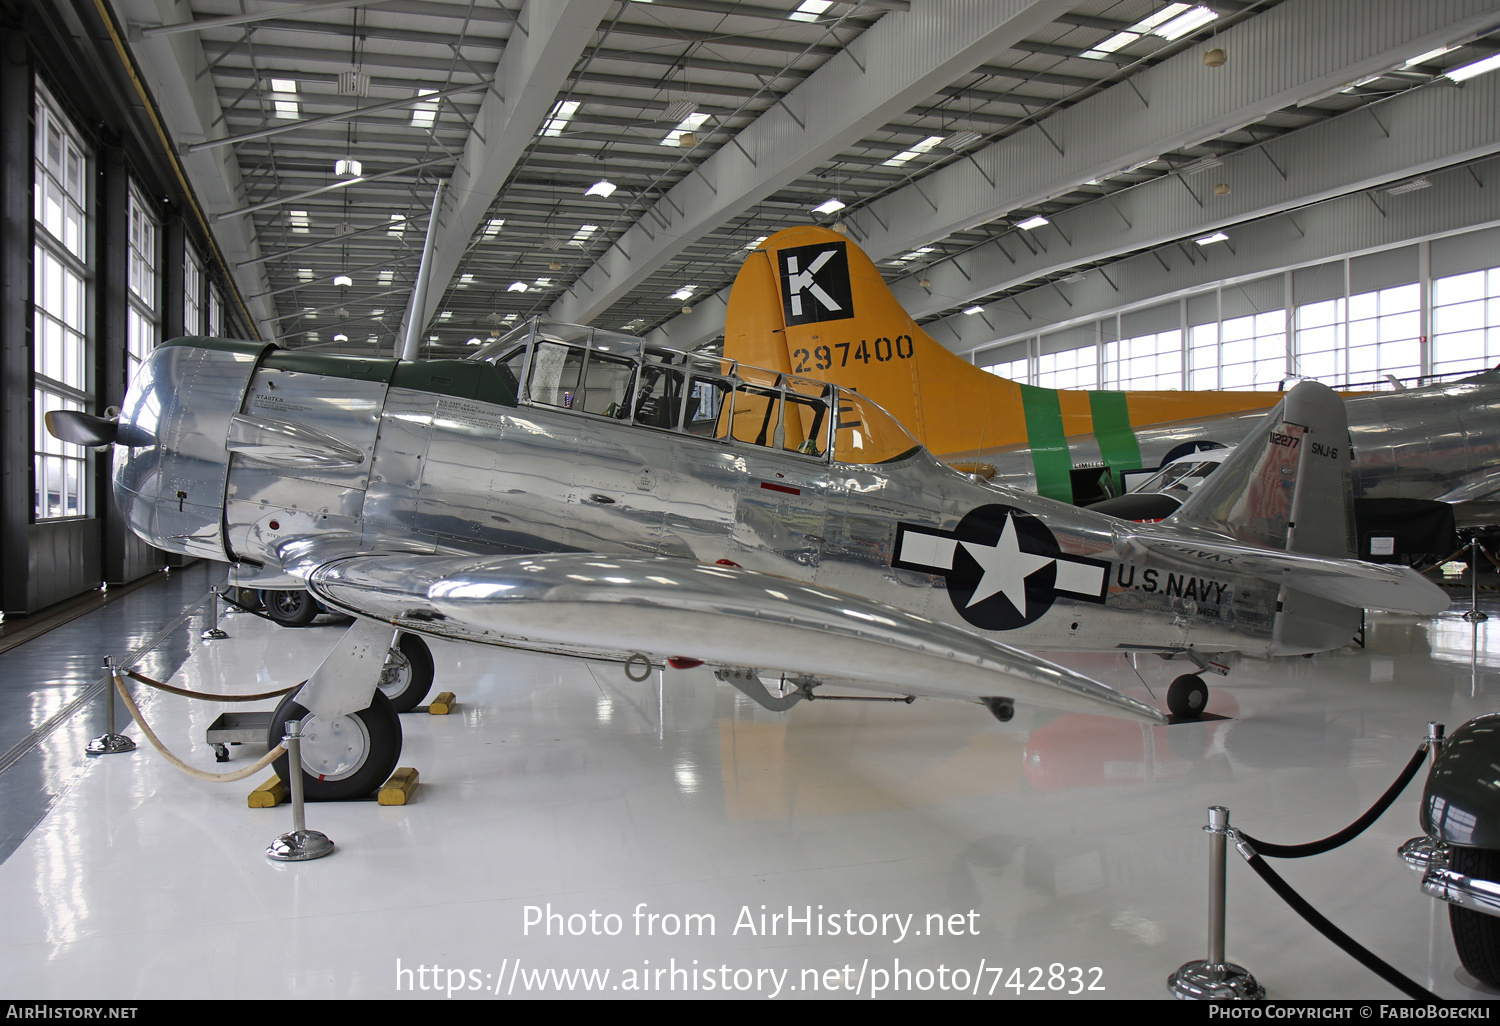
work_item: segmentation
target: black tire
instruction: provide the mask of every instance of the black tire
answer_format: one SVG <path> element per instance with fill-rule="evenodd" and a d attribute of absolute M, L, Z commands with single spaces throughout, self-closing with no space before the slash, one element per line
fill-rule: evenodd
<path fill-rule="evenodd" d="M 429 647 L 419 635 L 403 633 L 397 645 L 399 657 L 390 657 L 383 668 L 378 688 L 391 702 L 396 713 L 406 713 L 418 706 L 428 693 L 434 680 L 434 663 Z"/>
<path fill-rule="evenodd" d="M 311 594 L 304 590 L 295 591 L 267 590 L 262 593 L 262 599 L 268 616 L 282 626 L 300 627 L 309 625 L 316 617 L 320 611 L 318 604 Z"/>
<path fill-rule="evenodd" d="M 1172 716 L 1185 719 L 1197 719 L 1205 709 L 1208 696 L 1208 688 L 1199 675 L 1183 675 L 1178 677 L 1171 683 L 1168 693 L 1168 709 Z"/>
<path fill-rule="evenodd" d="M 1491 987 L 1500 988 L 1500 918 L 1450 904 L 1450 926 L 1456 950 L 1463 966 L 1472 976 Z M 1449 865 L 1454 871 L 1488 881 L 1500 880 L 1500 850 L 1449 846 Z"/>
<path fill-rule="evenodd" d="M 351 800 L 366 797 L 388 779 L 397 764 L 402 745 L 402 732 L 397 714 L 386 696 L 377 689 L 368 707 L 349 716 L 336 718 L 331 732 L 327 723 L 309 712 L 289 695 L 282 699 L 273 715 L 268 732 L 268 743 L 272 746 L 282 743 L 285 721 L 302 720 L 302 751 L 304 798 L 309 801 Z M 274 762 L 276 774 L 283 780 L 290 780 L 289 755 L 284 755 Z"/>

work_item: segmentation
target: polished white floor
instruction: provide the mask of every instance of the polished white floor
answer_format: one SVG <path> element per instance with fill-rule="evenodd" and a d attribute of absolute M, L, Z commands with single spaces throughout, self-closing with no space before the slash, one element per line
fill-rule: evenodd
<path fill-rule="evenodd" d="M 805 703 L 786 714 L 764 712 L 728 688 L 686 671 L 631 684 L 616 667 L 435 643 L 440 688 L 458 693 L 459 712 L 447 717 L 404 715 L 404 764 L 418 767 L 423 783 L 414 805 L 310 805 L 309 826 L 331 836 L 338 851 L 322 861 L 284 865 L 266 860 L 264 847 L 291 824 L 289 810 L 248 810 L 250 784 L 202 784 L 143 750 L 84 762 L 67 730 L 47 739 L 44 757 L 78 768 L 45 817 L 0 869 L 0 992 L 12 998 L 360 998 L 587 994 L 584 981 L 536 973 L 609 972 L 591 993 L 745 997 L 940 996 L 1165 998 L 1168 974 L 1206 952 L 1207 806 L 1228 805 L 1235 826 L 1286 844 L 1325 836 L 1359 816 L 1391 783 L 1435 719 L 1450 727 L 1497 706 L 1500 688 L 1500 618 L 1475 628 L 1450 613 L 1435 620 L 1383 617 L 1372 622 L 1367 649 L 1271 663 L 1242 662 L 1209 701 L 1228 720 L 1151 729 L 1095 717 L 1022 711 L 1006 726 L 963 703 Z M 1337 852 L 1275 866 L 1316 908 L 1419 983 L 1446 997 L 1490 997 L 1460 978 L 1443 908 L 1424 896 L 1394 849 L 1416 831 L 1420 779 L 1371 830 Z M 1227 956 L 1249 969 L 1275 998 L 1395 998 L 1401 995 L 1316 934 L 1230 853 Z M 173 680 L 189 687 L 245 692 L 307 676 L 341 628 L 288 630 L 238 615 L 226 620 L 231 639 L 197 645 Z M 152 694 L 142 704 L 158 733 L 196 766 L 218 771 L 202 735 L 223 707 Z M 1141 697 L 1147 694 L 1123 657 L 1085 657 L 1072 664 Z M 1139 666 L 1159 698 L 1176 667 L 1151 658 Z M 814 921 L 762 934 L 761 911 Z M 243 765 L 261 751 L 244 746 L 229 765 Z M 871 935 L 830 935 L 836 922 Z"/>

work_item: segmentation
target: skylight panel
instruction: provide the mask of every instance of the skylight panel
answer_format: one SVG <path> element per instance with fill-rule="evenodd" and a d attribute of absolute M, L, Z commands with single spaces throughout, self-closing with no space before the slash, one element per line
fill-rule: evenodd
<path fill-rule="evenodd" d="M 549 117 L 544 121 L 541 132 L 543 136 L 557 137 L 562 134 L 563 129 L 572 118 L 580 105 L 578 101 L 560 101 L 555 104 Z"/>
<path fill-rule="evenodd" d="M 501 218 L 493 218 L 486 221 L 483 231 L 483 238 L 488 239 L 492 239 L 498 234 L 505 223 L 505 219 Z"/>
<path fill-rule="evenodd" d="M 898 166 L 920 155 L 929 151 L 943 142 L 944 136 L 930 136 L 911 148 L 900 153 L 887 160 L 882 162 L 882 166 Z"/>
<path fill-rule="evenodd" d="M 1218 14 L 1210 8 L 1182 3 L 1170 3 L 1158 11 L 1110 37 L 1079 55 L 1084 58 L 1101 59 L 1126 47 L 1147 35 L 1154 35 L 1169 41 L 1175 40 L 1218 18 Z"/>
<path fill-rule="evenodd" d="M 589 240 L 591 236 L 599 230 L 599 226 L 590 224 L 584 224 L 574 235 L 569 244 L 581 246 L 586 244 Z"/>
<path fill-rule="evenodd" d="M 288 210 L 288 221 L 294 233 L 308 233 L 310 230 L 310 221 L 307 211 L 303 210 Z"/>
<path fill-rule="evenodd" d="M 693 133 L 708 120 L 709 114 L 698 112 L 694 112 L 685 117 L 676 127 L 664 137 L 661 144 L 668 146 L 681 146 L 681 136 L 685 133 Z"/>
<path fill-rule="evenodd" d="M 831 6 L 831 0 L 804 0 L 793 12 L 788 15 L 788 19 L 806 22 L 813 22 Z"/>
<path fill-rule="evenodd" d="M 426 128 L 434 125 L 438 109 L 439 100 L 433 99 L 419 101 L 413 109 L 410 122 L 412 126 Z M 423 89 L 418 91 L 417 96 L 429 96 L 437 92 L 437 90 Z"/>
<path fill-rule="evenodd" d="M 300 117 L 300 111 L 297 96 L 298 90 L 296 81 L 287 79 L 271 79 L 272 95 L 275 107 L 275 117 L 283 119 L 294 120 Z"/>

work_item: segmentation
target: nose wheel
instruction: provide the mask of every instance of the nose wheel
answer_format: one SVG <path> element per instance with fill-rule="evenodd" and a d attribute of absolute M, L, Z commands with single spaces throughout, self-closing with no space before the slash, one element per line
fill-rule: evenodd
<path fill-rule="evenodd" d="M 1172 716 L 1182 719 L 1196 719 L 1204 712 L 1208 696 L 1208 688 L 1200 676 L 1193 674 L 1178 676 L 1169 687 L 1167 698 L 1168 709 Z"/>

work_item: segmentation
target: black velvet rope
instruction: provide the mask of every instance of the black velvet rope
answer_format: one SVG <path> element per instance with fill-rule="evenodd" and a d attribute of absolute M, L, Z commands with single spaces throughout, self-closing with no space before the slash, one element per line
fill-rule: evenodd
<path fill-rule="evenodd" d="M 1253 847 L 1261 855 L 1278 858 L 1300 858 L 1324 853 L 1342 845 L 1360 834 L 1382 814 L 1411 781 L 1426 759 L 1426 745 L 1416 751 L 1400 776 L 1377 802 L 1362 816 L 1343 830 L 1324 839 L 1299 845 L 1279 845 L 1257 839 L 1242 830 L 1236 829 L 1236 833 Z"/>
<path fill-rule="evenodd" d="M 1384 980 L 1415 1000 L 1439 1002 L 1445 1000 L 1424 989 L 1359 944 L 1314 909 L 1292 889 L 1257 853 L 1247 859 L 1249 864 L 1279 896 L 1322 935 Z"/>

